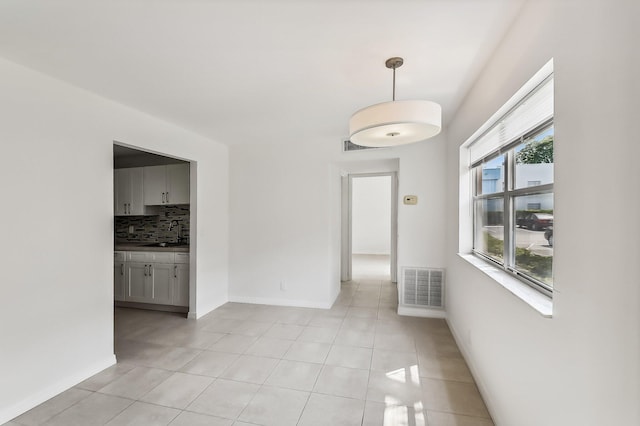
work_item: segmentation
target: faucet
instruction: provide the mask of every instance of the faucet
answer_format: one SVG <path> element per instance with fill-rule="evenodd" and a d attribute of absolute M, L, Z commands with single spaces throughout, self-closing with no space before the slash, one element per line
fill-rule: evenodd
<path fill-rule="evenodd" d="M 178 227 L 176 239 L 177 243 L 181 243 L 182 241 L 186 239 L 182 237 L 182 226 L 180 225 L 178 220 L 172 220 L 169 226 L 169 230 L 170 232 L 173 228 Z"/>

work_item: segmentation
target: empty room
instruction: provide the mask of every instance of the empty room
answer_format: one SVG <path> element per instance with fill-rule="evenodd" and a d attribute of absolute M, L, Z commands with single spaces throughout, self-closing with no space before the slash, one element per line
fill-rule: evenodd
<path fill-rule="evenodd" d="M 130 0 L 1 0 L 0 5 L 0 134 L 4 291 L 0 313 L 0 425 L 216 425 L 637 426 L 640 421 L 640 255 L 636 222 L 640 208 L 640 149 L 632 130 L 640 100 L 640 3 L 634 0 Z"/>

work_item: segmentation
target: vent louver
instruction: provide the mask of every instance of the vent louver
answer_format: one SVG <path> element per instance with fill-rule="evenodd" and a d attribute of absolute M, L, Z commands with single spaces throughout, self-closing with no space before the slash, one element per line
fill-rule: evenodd
<path fill-rule="evenodd" d="M 343 143 L 343 150 L 344 152 L 353 151 L 363 150 L 374 149 L 379 149 L 379 147 L 369 147 L 357 145 L 353 143 L 349 140 L 344 140 Z"/>
<path fill-rule="evenodd" d="M 435 308 L 444 308 L 444 269 L 428 268 L 403 268 L 400 293 L 401 304 L 414 307 Z"/>

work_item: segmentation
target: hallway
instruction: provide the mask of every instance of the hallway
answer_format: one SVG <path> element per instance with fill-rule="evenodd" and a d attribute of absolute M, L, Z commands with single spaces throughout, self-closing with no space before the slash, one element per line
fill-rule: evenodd
<path fill-rule="evenodd" d="M 389 281 L 390 275 L 390 255 L 359 254 L 352 254 L 352 272 L 354 281 L 371 280 Z"/>

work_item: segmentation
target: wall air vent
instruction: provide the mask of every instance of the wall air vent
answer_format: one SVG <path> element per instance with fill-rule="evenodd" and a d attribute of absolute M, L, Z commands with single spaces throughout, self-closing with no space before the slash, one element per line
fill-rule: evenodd
<path fill-rule="evenodd" d="M 374 149 L 378 149 L 378 147 L 369 147 L 357 145 L 353 143 L 349 140 L 344 140 L 343 143 L 343 152 L 354 151 L 365 150 Z"/>
<path fill-rule="evenodd" d="M 401 288 L 399 289 L 400 303 L 402 305 L 415 308 L 444 308 L 444 269 L 430 268 L 422 268 L 404 267 L 402 270 Z"/>

